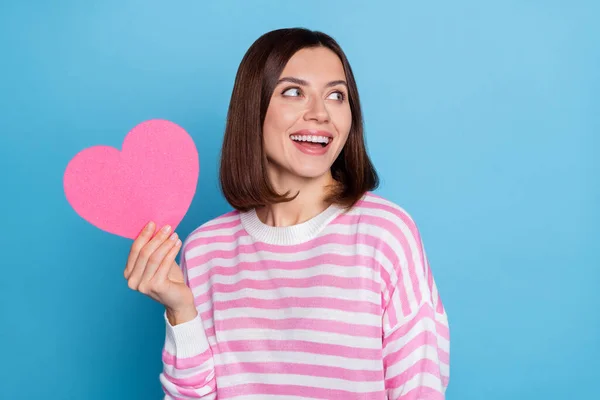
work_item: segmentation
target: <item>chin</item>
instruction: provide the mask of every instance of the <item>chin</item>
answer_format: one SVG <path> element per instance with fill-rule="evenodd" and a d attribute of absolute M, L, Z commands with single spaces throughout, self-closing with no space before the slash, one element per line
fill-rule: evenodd
<path fill-rule="evenodd" d="M 319 166 L 309 167 L 305 165 L 305 166 L 298 168 L 293 169 L 292 172 L 293 174 L 305 179 L 315 179 L 320 178 L 329 173 L 330 173 L 330 166 Z"/>

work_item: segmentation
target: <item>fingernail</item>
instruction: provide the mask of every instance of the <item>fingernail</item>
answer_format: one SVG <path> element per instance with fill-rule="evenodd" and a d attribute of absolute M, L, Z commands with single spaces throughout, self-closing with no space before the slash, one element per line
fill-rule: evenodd
<path fill-rule="evenodd" d="M 177 237 L 177 233 L 173 233 L 170 237 L 169 239 L 171 240 L 175 240 Z"/>
<path fill-rule="evenodd" d="M 163 227 L 162 230 L 164 233 L 168 233 L 170 231 L 171 227 L 168 225 L 167 225 Z"/>
<path fill-rule="evenodd" d="M 177 240 L 176 246 L 181 246 L 182 243 L 181 240 Z"/>
<path fill-rule="evenodd" d="M 155 224 L 151 221 L 146 225 L 145 229 L 148 230 L 149 230 L 153 229 L 154 225 Z"/>

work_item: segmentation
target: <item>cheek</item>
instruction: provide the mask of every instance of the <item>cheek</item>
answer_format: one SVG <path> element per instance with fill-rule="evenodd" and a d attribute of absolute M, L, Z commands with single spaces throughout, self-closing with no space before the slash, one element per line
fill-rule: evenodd
<path fill-rule="evenodd" d="M 288 105 L 284 105 L 276 103 L 270 106 L 265 117 L 264 130 L 266 137 L 267 133 L 272 138 L 278 135 L 285 135 L 291 129 L 298 119 L 300 111 L 298 106 Z"/>
<path fill-rule="evenodd" d="M 290 111 L 287 107 L 275 104 L 268 109 L 263 126 L 263 147 L 268 157 L 274 160 L 279 158 L 284 153 L 285 145 L 285 141 L 284 140 L 288 138 L 290 127 L 294 125 L 295 120 L 293 117 L 294 113 Z"/>
<path fill-rule="evenodd" d="M 335 125 L 338 134 L 347 139 L 351 126 L 352 122 L 352 117 L 350 109 L 348 105 L 347 107 L 340 108 L 332 113 L 332 119 Z"/>

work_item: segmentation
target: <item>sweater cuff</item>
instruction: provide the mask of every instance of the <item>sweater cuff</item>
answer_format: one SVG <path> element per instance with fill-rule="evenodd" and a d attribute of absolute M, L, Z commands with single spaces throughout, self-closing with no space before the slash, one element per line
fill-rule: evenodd
<path fill-rule="evenodd" d="M 163 313 L 166 326 L 166 349 L 173 351 L 174 355 L 179 358 L 184 358 L 193 357 L 203 353 L 209 348 L 208 342 L 201 318 L 199 314 L 192 320 L 173 326 L 168 320 L 166 312 Z"/>

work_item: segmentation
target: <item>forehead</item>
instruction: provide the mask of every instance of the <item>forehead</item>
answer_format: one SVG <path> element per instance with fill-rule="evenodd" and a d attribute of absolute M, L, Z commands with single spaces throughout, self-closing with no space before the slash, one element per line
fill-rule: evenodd
<path fill-rule="evenodd" d="M 282 72 L 281 77 L 294 77 L 306 80 L 311 83 L 324 83 L 335 80 L 341 80 L 345 79 L 345 75 L 342 62 L 334 52 L 325 47 L 318 47 L 314 48 L 305 48 L 300 50 L 293 55 L 288 62 Z"/>

